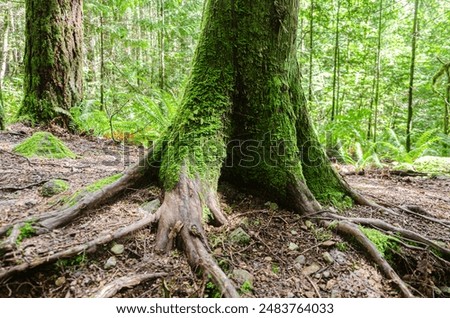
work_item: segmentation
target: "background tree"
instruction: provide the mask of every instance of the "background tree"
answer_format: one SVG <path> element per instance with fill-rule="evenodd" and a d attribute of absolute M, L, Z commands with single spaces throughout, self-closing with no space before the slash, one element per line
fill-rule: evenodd
<path fill-rule="evenodd" d="M 25 71 L 23 104 L 18 115 L 33 122 L 47 124 L 58 117 L 59 123 L 67 126 L 70 120 L 70 109 L 81 101 L 82 95 L 82 42 L 83 38 L 82 15 L 82 0 L 66 0 L 62 1 L 52 0 L 46 1 L 26 0 L 26 29 L 25 56 L 24 67 Z"/>

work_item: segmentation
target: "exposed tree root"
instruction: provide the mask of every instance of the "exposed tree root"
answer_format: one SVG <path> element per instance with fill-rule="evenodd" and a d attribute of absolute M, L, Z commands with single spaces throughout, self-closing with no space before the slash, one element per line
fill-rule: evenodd
<path fill-rule="evenodd" d="M 30 261 L 26 261 L 23 263 L 0 271 L 0 283 L 9 277 L 14 275 L 42 265 L 52 263 L 60 259 L 69 258 L 82 253 L 93 251 L 99 246 L 120 238 L 156 222 L 160 216 L 158 210 L 155 214 L 150 213 L 148 214 L 140 220 L 116 231 L 116 232 L 104 235 L 86 243 L 78 245 L 57 253 L 47 255 L 43 257 L 39 257 Z"/>
<path fill-rule="evenodd" d="M 184 250 L 190 265 L 195 271 L 200 269 L 210 275 L 214 282 L 222 292 L 224 297 L 239 297 L 238 293 L 231 281 L 217 264 L 211 254 L 202 224 L 202 217 L 204 205 L 210 210 L 216 220 L 227 220 L 220 210 L 218 203 L 209 199 L 203 202 L 201 197 L 203 186 L 201 182 L 197 180 L 192 180 L 182 173 L 178 185 L 172 190 L 167 192 L 163 203 L 160 209 L 161 218 L 159 222 L 158 230 L 156 240 L 156 250 L 161 253 L 165 253 L 171 250 L 174 246 L 175 240 L 178 237 L 183 245 Z"/>
<path fill-rule="evenodd" d="M 450 258 L 450 249 L 441 246 L 429 239 L 415 232 L 405 229 L 394 226 L 384 221 L 379 219 L 363 218 L 353 218 L 340 216 L 335 214 L 328 213 L 323 216 L 331 219 L 345 221 L 350 222 L 355 224 L 366 225 L 378 228 L 387 231 L 400 234 L 402 237 L 418 242 L 422 243 L 435 249 L 444 255 L 448 258 Z"/>
<path fill-rule="evenodd" d="M 147 161 L 152 154 L 151 149 L 147 155 L 136 164 L 128 168 L 119 179 L 110 184 L 105 186 L 98 190 L 83 197 L 71 206 L 65 207 L 59 210 L 29 217 L 8 225 L 4 226 L 0 229 L 0 236 L 5 235 L 10 228 L 15 225 L 23 226 L 27 222 L 32 222 L 37 235 L 67 224 L 78 216 L 84 211 L 95 207 L 118 197 L 119 194 L 135 185 L 146 176 L 151 180 L 156 180 L 155 171 L 149 168 Z"/>
<path fill-rule="evenodd" d="M 117 294 L 121 289 L 126 288 L 131 288 L 136 286 L 142 283 L 150 280 L 164 277 L 169 274 L 162 272 L 160 273 L 137 274 L 135 275 L 122 277 L 105 286 L 98 291 L 93 297 L 98 298 L 110 298 Z"/>
<path fill-rule="evenodd" d="M 347 221 L 341 221 L 337 223 L 337 230 L 344 234 L 350 235 L 353 237 L 364 247 L 375 262 L 381 269 L 387 277 L 391 279 L 399 288 L 405 297 L 414 297 L 414 296 L 404 281 L 403 281 L 380 253 L 375 246 L 362 232 L 356 225 Z M 331 225 L 331 222 L 327 221 L 322 221 L 323 225 L 327 227 Z"/>

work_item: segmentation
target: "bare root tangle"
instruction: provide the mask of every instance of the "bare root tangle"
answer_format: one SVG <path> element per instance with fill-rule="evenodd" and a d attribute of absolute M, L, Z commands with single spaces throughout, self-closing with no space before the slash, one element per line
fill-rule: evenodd
<path fill-rule="evenodd" d="M 122 277 L 108 284 L 102 288 L 96 293 L 95 293 L 93 297 L 98 298 L 110 298 L 117 294 L 121 289 L 126 288 L 131 288 L 136 286 L 142 283 L 150 280 L 164 277 L 169 274 L 162 272 L 160 273 L 155 273 L 137 274 L 135 275 Z"/>
<path fill-rule="evenodd" d="M 4 270 L 0 271 L 0 282 L 13 275 L 36 267 L 42 265 L 51 263 L 64 258 L 69 258 L 79 254 L 93 250 L 98 246 L 120 238 L 154 223 L 159 219 L 160 215 L 157 210 L 156 214 L 149 213 L 140 220 L 116 231 L 116 232 L 104 235 L 86 243 L 75 246 L 63 251 L 37 258 L 31 261 L 27 261 L 19 265 L 14 266 Z"/>
<path fill-rule="evenodd" d="M 402 235 L 404 238 L 412 240 L 418 242 L 422 243 L 435 249 L 447 257 L 450 257 L 450 250 L 437 244 L 431 240 L 415 232 L 405 229 L 394 226 L 384 221 L 379 219 L 363 218 L 356 218 L 344 217 L 334 214 L 329 213 L 324 215 L 326 217 L 337 220 L 341 220 L 351 222 L 356 224 L 367 225 L 379 228 L 388 231 Z"/>
<path fill-rule="evenodd" d="M 347 221 L 341 221 L 337 223 L 337 230 L 344 234 L 350 235 L 356 239 L 368 252 L 375 262 L 381 268 L 385 275 L 393 281 L 400 289 L 405 297 L 413 298 L 414 296 L 406 284 L 398 275 L 394 270 L 384 258 L 377 249 L 375 245 L 368 239 L 356 225 Z M 331 225 L 331 222 L 327 221 L 322 221 L 323 225 L 327 227 Z"/>
<path fill-rule="evenodd" d="M 203 186 L 201 182 L 197 180 L 192 180 L 182 173 L 178 185 L 170 191 L 166 192 L 164 201 L 159 211 L 161 215 L 156 238 L 156 251 L 162 253 L 166 253 L 172 249 L 176 238 L 178 237 L 183 245 L 184 250 L 190 265 L 195 271 L 200 269 L 211 275 L 212 279 L 222 292 L 225 297 L 240 297 L 231 281 L 217 264 L 211 255 L 202 223 L 203 203 L 213 212 L 215 217 L 219 216 L 223 221 L 225 219 L 217 204 L 211 206 L 211 200 L 202 201 L 202 192 Z"/>
<path fill-rule="evenodd" d="M 153 153 L 151 149 L 144 158 L 134 165 L 128 168 L 120 178 L 112 183 L 82 198 L 72 206 L 66 207 L 62 209 L 35 216 L 32 216 L 0 228 L 0 236 L 5 234 L 13 225 L 18 224 L 21 226 L 27 222 L 32 222 L 37 234 L 39 234 L 59 227 L 68 223 L 84 211 L 90 209 L 115 198 L 121 193 L 139 182 L 146 174 L 150 174 L 149 178 L 155 180 L 155 171 L 148 166 L 148 160 Z"/>

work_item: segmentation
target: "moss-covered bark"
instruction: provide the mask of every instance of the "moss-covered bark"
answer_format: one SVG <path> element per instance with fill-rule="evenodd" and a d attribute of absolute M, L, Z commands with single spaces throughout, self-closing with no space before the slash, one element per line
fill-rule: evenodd
<path fill-rule="evenodd" d="M 69 109 L 79 102 L 82 96 L 82 0 L 26 0 L 26 42 L 24 64 L 25 64 L 24 99 L 18 116 L 34 123 L 48 123 L 56 118 L 63 119 L 57 123 L 67 125 L 70 117 Z"/>
<path fill-rule="evenodd" d="M 198 181 L 196 188 L 200 193 L 201 202 L 211 190 L 215 191 L 221 168 L 226 177 L 237 183 L 254 188 L 284 205 L 309 214 L 320 209 L 319 201 L 326 204 L 338 204 L 345 198 L 346 188 L 331 166 L 320 145 L 308 115 L 301 86 L 296 54 L 298 0 L 257 1 L 243 0 L 210 0 L 206 8 L 202 32 L 194 61 L 192 75 L 187 86 L 179 114 L 166 135 L 166 141 L 157 153 L 162 153 L 161 177 L 166 189 L 170 190 L 176 187 L 182 175 L 187 175 L 189 179 Z"/>

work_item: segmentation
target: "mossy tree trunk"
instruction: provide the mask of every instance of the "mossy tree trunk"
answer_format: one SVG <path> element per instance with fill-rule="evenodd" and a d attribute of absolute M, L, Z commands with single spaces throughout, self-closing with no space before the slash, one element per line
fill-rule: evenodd
<path fill-rule="evenodd" d="M 82 97 L 82 0 L 26 0 L 26 42 L 24 63 L 25 65 L 24 98 L 22 106 L 19 112 L 19 116 L 26 120 L 40 124 L 47 124 L 56 119 L 56 123 L 67 126 L 70 120 L 70 108 L 78 104 Z"/>
<path fill-rule="evenodd" d="M 306 104 L 300 84 L 300 75 L 296 55 L 298 0 L 257 1 L 253 0 L 212 0 L 207 3 L 203 24 L 203 28 L 194 60 L 192 73 L 185 92 L 180 110 L 164 139 L 155 149 L 161 164 L 160 177 L 166 191 L 157 238 L 157 249 L 164 251 L 172 248 L 175 230 L 182 238 L 192 261 L 197 262 L 199 257 L 189 239 L 196 235 L 204 243 L 202 219 L 220 224 L 226 221 L 217 201 L 216 190 L 220 175 L 241 185 L 251 188 L 300 213 L 312 213 L 321 209 L 320 201 L 326 204 L 344 202 L 349 191 L 330 165 L 318 140 L 307 113 Z"/>

